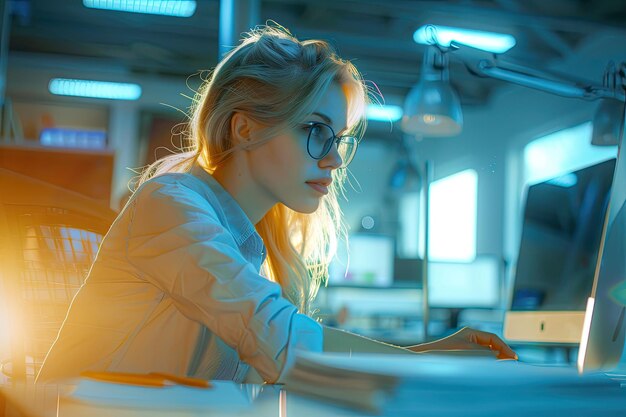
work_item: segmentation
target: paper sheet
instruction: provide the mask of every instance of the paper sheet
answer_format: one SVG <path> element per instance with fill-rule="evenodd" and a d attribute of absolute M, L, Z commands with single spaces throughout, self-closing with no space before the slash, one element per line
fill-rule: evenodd
<path fill-rule="evenodd" d="M 101 406 L 121 408 L 196 410 L 226 409 L 230 411 L 250 407 L 251 401 L 246 392 L 240 385 L 230 381 L 212 381 L 213 388 L 199 388 L 177 385 L 162 387 L 147 387 L 110 383 L 102 382 L 86 379 L 81 379 L 73 392 L 65 397 L 75 401 Z"/>

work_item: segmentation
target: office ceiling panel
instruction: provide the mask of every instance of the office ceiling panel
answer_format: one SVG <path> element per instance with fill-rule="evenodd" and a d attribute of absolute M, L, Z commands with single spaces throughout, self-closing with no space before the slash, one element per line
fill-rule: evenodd
<path fill-rule="evenodd" d="M 424 47 L 413 42 L 412 33 L 421 25 L 431 23 L 508 33 L 517 37 L 517 45 L 506 54 L 508 59 L 534 66 L 544 66 L 573 54 L 581 41 L 600 30 L 611 28 L 617 31 L 626 31 L 626 2 L 619 0 L 485 0 L 432 1 L 397 0 L 260 0 L 260 22 L 272 19 L 287 27 L 300 38 L 325 38 L 337 47 L 343 57 L 352 59 L 368 80 L 374 81 L 384 94 L 402 96 L 417 82 Z M 9 41 L 10 57 L 19 55 L 47 57 L 67 56 L 87 60 L 96 60 L 103 67 L 121 68 L 134 74 L 184 77 L 216 65 L 218 53 L 219 0 L 199 0 L 195 14 L 189 18 L 170 17 L 99 10 L 85 8 L 80 0 L 4 0 L 11 7 L 12 15 Z M 502 82 L 472 76 L 459 61 L 451 60 L 451 80 L 459 91 L 464 104 L 482 104 Z"/>

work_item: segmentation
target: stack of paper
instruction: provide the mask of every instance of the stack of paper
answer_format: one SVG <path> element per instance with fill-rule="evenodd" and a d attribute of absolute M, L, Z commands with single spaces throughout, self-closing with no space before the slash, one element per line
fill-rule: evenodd
<path fill-rule="evenodd" d="M 586 403 L 586 396 L 596 391 L 606 393 L 607 389 L 619 389 L 619 383 L 610 379 L 603 374 L 579 375 L 574 367 L 553 367 L 535 366 L 513 361 L 498 361 L 488 358 L 466 358 L 432 354 L 412 355 L 300 353 L 286 380 L 288 390 L 375 412 L 389 409 L 390 404 L 397 409 L 421 411 L 428 409 L 435 411 L 452 410 L 467 416 L 473 413 L 465 407 L 479 400 L 492 405 L 490 409 L 501 408 L 506 412 L 519 403 L 527 411 L 532 411 L 538 398 L 548 398 L 552 395 L 561 398 L 559 403 L 567 409 Z M 484 405 L 479 407 L 484 415 Z M 620 408 L 626 404 L 620 401 Z"/>
<path fill-rule="evenodd" d="M 306 353 L 298 356 L 295 364 L 288 374 L 286 382 L 287 390 L 328 400 L 371 411 L 377 411 L 382 408 L 387 397 L 395 391 L 400 380 L 396 375 L 374 372 L 369 369 L 360 369 L 359 365 L 352 361 L 350 357 L 341 355 L 310 354 Z M 349 367 L 340 366 L 346 363 L 353 365 Z"/>

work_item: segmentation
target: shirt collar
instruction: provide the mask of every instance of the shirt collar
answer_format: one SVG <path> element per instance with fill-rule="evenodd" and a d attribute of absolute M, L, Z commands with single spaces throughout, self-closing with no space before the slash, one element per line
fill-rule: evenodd
<path fill-rule="evenodd" d="M 236 243 L 240 246 L 253 235 L 258 235 L 254 226 L 244 211 L 234 198 L 223 187 L 214 177 L 207 172 L 199 165 L 195 164 L 192 168 L 191 173 L 209 186 L 222 207 L 227 220 Z"/>

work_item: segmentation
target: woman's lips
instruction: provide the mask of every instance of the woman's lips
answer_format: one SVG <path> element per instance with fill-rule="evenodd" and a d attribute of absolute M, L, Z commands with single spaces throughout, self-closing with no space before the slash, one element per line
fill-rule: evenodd
<path fill-rule="evenodd" d="M 324 195 L 327 195 L 329 191 L 328 192 L 328 187 L 319 183 L 311 182 L 310 182 L 305 183 L 318 192 Z"/>

